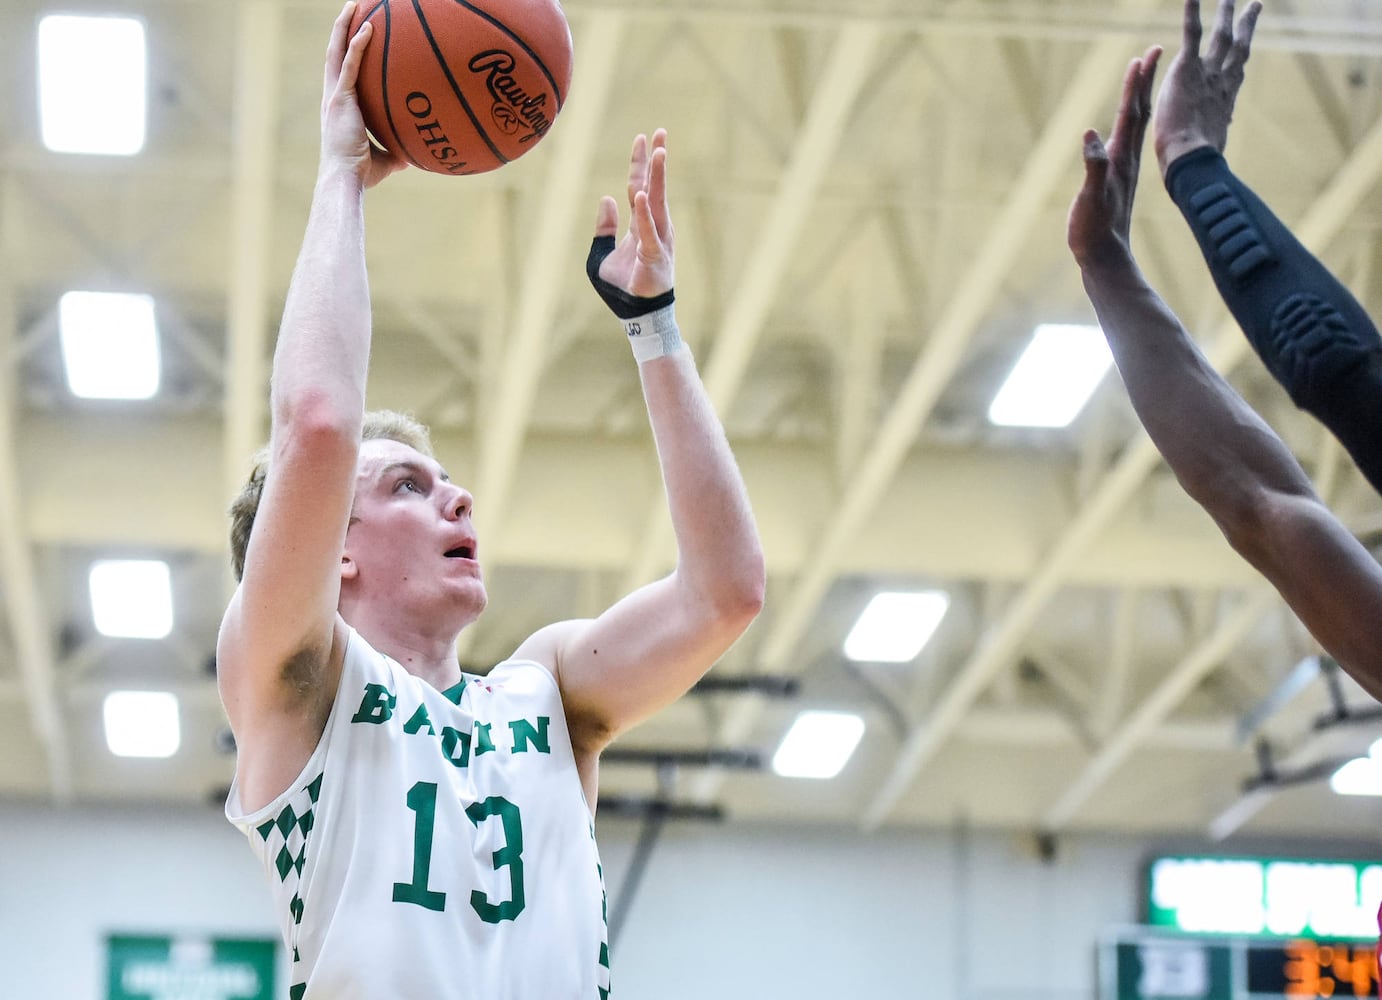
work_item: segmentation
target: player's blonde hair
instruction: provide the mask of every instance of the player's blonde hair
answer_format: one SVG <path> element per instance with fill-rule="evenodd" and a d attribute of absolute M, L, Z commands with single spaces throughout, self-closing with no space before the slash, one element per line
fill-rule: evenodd
<path fill-rule="evenodd" d="M 232 567 L 237 581 L 242 578 L 247 548 L 260 501 L 269 464 L 270 452 L 267 445 L 254 456 L 252 469 L 246 483 L 230 505 L 229 512 L 231 520 L 230 536 Z M 411 416 L 391 410 L 378 410 L 365 412 L 360 440 L 394 440 L 406 445 L 429 457 L 433 456 L 428 428 Z"/>

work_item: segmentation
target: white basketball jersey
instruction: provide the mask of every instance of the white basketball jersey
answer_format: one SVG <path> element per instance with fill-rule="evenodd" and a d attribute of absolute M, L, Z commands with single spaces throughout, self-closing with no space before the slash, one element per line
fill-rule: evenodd
<path fill-rule="evenodd" d="M 469 675 L 443 693 L 410 674 L 351 630 L 335 702 L 320 743 L 293 787 L 260 811 L 244 816 L 235 784 L 226 805 L 226 817 L 247 835 L 270 880 L 292 964 L 290 1000 L 605 1000 L 610 993 L 604 889 L 593 825 L 578 775 L 557 684 L 550 672 L 532 661 L 505 661 L 484 677 Z"/>

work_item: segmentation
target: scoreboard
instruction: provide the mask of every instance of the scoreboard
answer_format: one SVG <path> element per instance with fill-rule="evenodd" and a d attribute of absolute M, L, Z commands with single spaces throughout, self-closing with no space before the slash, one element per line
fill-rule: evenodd
<path fill-rule="evenodd" d="M 1199 933 L 1323 941 L 1376 939 L 1378 932 L 1377 914 L 1382 900 L 1382 861 L 1256 857 L 1211 857 L 1178 855 L 1156 858 L 1148 865 L 1146 924 Z"/>
<path fill-rule="evenodd" d="M 1100 1000 L 1271 1000 L 1373 998 L 1378 996 L 1376 944 L 1372 941 L 1242 938 L 1178 933 L 1139 927 L 1117 931 L 1102 943 L 1099 954 Z"/>

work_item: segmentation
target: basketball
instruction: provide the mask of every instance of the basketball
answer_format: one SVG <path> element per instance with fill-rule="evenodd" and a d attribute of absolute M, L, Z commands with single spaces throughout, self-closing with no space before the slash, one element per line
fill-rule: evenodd
<path fill-rule="evenodd" d="M 548 133 L 567 96 L 572 72 L 573 48 L 568 22 L 557 0 L 362 0 L 351 23 L 351 37 L 367 19 L 375 31 L 365 50 L 357 82 L 357 96 L 366 127 L 380 147 L 400 154 L 417 167 L 442 174 L 467 175 L 491 171 L 525 154 Z"/>

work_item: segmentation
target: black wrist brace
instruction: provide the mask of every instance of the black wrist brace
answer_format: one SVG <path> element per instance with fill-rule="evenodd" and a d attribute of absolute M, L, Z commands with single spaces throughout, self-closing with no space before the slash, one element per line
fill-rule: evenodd
<path fill-rule="evenodd" d="M 599 267 L 603 261 L 616 247 L 615 236 L 595 236 L 592 242 L 586 265 L 587 274 L 596 291 L 618 318 L 627 320 L 653 313 L 673 303 L 674 294 L 672 289 L 653 297 L 635 296 L 599 277 Z"/>

